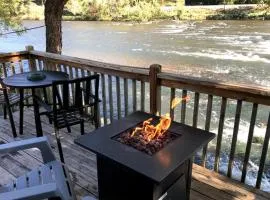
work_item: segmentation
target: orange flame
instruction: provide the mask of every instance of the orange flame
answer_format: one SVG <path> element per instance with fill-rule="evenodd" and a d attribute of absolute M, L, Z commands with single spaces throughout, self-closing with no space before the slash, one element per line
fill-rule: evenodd
<path fill-rule="evenodd" d="M 150 118 L 148 119 L 143 122 L 143 126 L 141 127 L 136 127 L 134 131 L 132 132 L 131 137 L 135 136 L 137 134 L 135 133 L 142 132 L 143 134 L 145 139 L 149 142 L 152 140 L 157 138 L 164 134 L 169 128 L 171 124 L 171 119 L 169 114 L 168 113 L 164 116 L 161 116 L 160 121 L 156 126 L 152 125 L 151 122 L 154 119 Z M 179 98 L 177 97 L 172 100 L 171 107 L 173 110 L 180 102 L 184 101 L 182 100 L 189 101 L 191 97 L 187 96 L 183 98 Z"/>
<path fill-rule="evenodd" d="M 177 105 L 183 101 L 189 102 L 188 101 L 190 100 L 190 96 L 186 96 L 182 98 L 176 97 L 172 100 L 171 107 L 171 109 L 174 109 Z"/>

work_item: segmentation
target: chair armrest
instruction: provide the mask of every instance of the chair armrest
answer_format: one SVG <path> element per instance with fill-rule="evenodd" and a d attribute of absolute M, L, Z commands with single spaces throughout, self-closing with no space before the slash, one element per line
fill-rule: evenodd
<path fill-rule="evenodd" d="M 44 137 L 40 137 L 23 140 L 19 141 L 15 141 L 10 143 L 2 144 L 0 146 L 0 154 L 5 154 L 18 151 L 32 148 L 36 148 L 40 149 L 44 163 L 50 162 L 56 160 L 56 159 L 52 151 L 48 141 L 47 137 L 43 136 Z"/>

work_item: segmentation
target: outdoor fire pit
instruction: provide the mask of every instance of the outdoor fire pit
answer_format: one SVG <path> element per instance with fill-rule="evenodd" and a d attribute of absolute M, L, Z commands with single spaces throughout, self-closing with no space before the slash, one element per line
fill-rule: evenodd
<path fill-rule="evenodd" d="M 149 200 L 185 200 L 189 199 L 192 167 L 192 156 L 199 148 L 206 144 L 216 136 L 212 133 L 171 121 L 165 117 L 160 118 L 143 112 L 136 112 L 131 115 L 123 119 L 113 122 L 111 125 L 105 126 L 79 138 L 75 142 L 83 147 L 97 153 L 97 164 L 98 178 L 99 200 L 112 200 L 116 199 L 125 200 Z M 167 126 L 168 129 L 161 128 Z"/>

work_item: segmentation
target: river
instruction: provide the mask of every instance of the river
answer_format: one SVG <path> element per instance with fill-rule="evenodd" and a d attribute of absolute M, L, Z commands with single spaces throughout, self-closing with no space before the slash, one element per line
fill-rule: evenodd
<path fill-rule="evenodd" d="M 164 70 L 186 75 L 222 81 L 258 85 L 270 88 L 270 21 L 164 21 L 144 23 L 92 22 L 67 22 L 63 23 L 63 54 L 107 62 L 134 66 L 147 67 L 155 62 L 162 65 Z M 0 38 L 0 52 L 10 52 L 24 49 L 26 45 L 33 45 L 36 50 L 45 50 L 45 28 L 28 31 L 20 36 L 13 34 Z M 236 154 L 233 170 L 233 177 L 238 180 L 241 176 L 241 169 L 248 133 L 252 104 L 244 103 L 241 117 Z M 237 102 L 229 100 L 224 127 L 220 171 L 225 174 L 228 166 L 228 155 L 230 151 L 230 146 L 234 123 L 234 114 Z M 262 145 L 253 144 L 246 183 L 251 185 L 255 184 Z M 264 137 L 267 119 L 269 112 L 269 107 L 259 106 L 259 110 L 254 135 L 258 137 Z M 211 127 L 211 131 L 217 133 L 221 98 L 214 98 Z M 203 128 L 205 117 L 205 111 L 207 103 L 207 96 L 202 95 L 200 101 L 199 119 L 198 126 Z M 262 184 L 262 190 L 270 191 L 270 158 L 268 154 L 267 164 Z M 187 103 L 187 118 L 188 124 L 192 124 L 192 111 L 194 102 Z M 211 144 L 207 158 L 207 168 L 213 168 L 214 149 L 211 151 Z M 24 26 L 28 28 L 43 25 L 42 21 L 25 21 Z M 169 102 L 169 90 L 163 90 L 163 102 Z M 169 103 L 163 110 L 168 110 Z M 198 155 L 195 161 L 200 162 Z M 176 113 L 180 113 L 177 107 Z M 213 142 L 212 148 L 216 146 Z M 178 91 L 176 95 L 181 95 Z"/>

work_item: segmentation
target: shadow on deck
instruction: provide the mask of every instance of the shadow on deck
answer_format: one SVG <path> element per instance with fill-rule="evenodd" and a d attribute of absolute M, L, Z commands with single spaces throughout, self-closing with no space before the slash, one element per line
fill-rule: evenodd
<path fill-rule="evenodd" d="M 191 195 L 191 200 L 250 200 L 256 199 L 261 200 L 265 200 L 270 199 L 270 194 L 239 183 L 228 178 L 194 164 L 192 176 L 193 175 Z M 80 136 L 80 131 L 79 126 L 74 126 L 72 129 L 72 133 L 68 133 L 66 129 L 62 129 L 62 143 L 66 164 L 70 170 L 72 179 L 75 186 L 75 191 L 78 197 L 87 195 L 96 196 L 98 195 L 96 160 L 95 154 L 81 148 L 73 142 L 76 137 Z M 31 169 L 35 168 L 42 163 L 39 151 L 35 149 L 25 150 L 17 153 L 5 155 L 1 156 L 0 169 L 0 185 L 10 182 L 13 179 L 24 174 Z M 35 131 L 34 116 L 31 110 L 25 111 L 24 126 L 24 135 L 19 136 L 16 140 L 35 137 Z M 11 133 L 9 122 L 9 120 L 5 120 L 0 116 L 0 143 L 10 142 L 14 140 Z M 50 137 L 51 145 L 56 155 L 58 156 L 55 139 L 53 135 L 53 127 L 48 122 L 47 118 L 42 118 L 43 123 L 42 124 L 44 134 Z M 16 127 L 19 127 L 19 113 L 15 111 L 14 116 Z M 86 123 L 85 132 L 91 132 L 94 128 L 94 127 Z"/>

